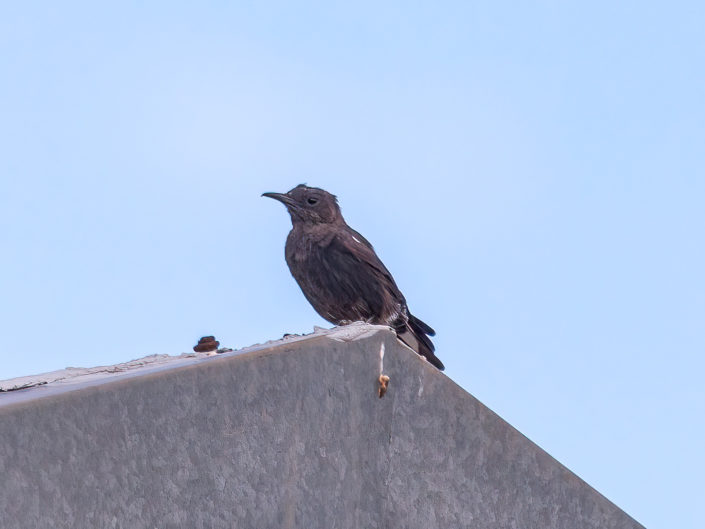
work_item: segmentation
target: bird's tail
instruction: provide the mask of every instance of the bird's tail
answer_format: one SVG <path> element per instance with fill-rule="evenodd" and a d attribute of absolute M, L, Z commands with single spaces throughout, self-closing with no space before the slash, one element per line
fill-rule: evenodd
<path fill-rule="evenodd" d="M 407 345 L 423 356 L 433 365 L 440 370 L 444 370 L 444 365 L 434 353 L 435 347 L 428 336 L 435 336 L 435 331 L 429 326 L 421 320 L 410 314 L 407 323 L 402 329 L 397 330 L 398 337 Z"/>

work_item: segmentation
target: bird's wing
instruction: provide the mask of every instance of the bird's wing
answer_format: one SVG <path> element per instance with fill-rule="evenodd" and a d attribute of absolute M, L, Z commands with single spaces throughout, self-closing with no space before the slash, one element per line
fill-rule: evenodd
<path fill-rule="evenodd" d="M 313 251 L 309 251 L 305 266 L 300 266 L 293 258 L 289 258 L 291 271 L 309 302 L 322 317 L 336 324 L 360 320 L 392 326 L 402 341 L 428 359 L 433 365 L 442 370 L 443 365 L 434 353 L 434 345 L 426 334 L 435 334 L 432 328 L 409 313 L 405 299 L 390 273 L 375 253 L 373 247 L 358 233 L 350 228 L 337 233 Z"/>
<path fill-rule="evenodd" d="M 337 244 L 340 251 L 350 253 L 361 264 L 368 267 L 386 283 L 393 290 L 396 297 L 403 301 L 404 299 L 395 282 L 391 274 L 376 254 L 371 243 L 355 230 L 350 228 L 336 237 L 332 243 Z"/>
<path fill-rule="evenodd" d="M 428 335 L 434 336 L 435 332 L 432 328 L 408 312 L 405 299 L 396 284 L 390 273 L 375 253 L 371 245 L 354 230 L 350 230 L 351 234 L 345 233 L 336 237 L 331 243 L 332 251 L 330 255 L 348 261 L 349 269 L 356 271 L 359 282 L 356 288 L 363 288 L 369 285 L 373 285 L 382 292 L 383 304 L 381 311 L 374 313 L 382 317 L 375 323 L 383 323 L 393 327 L 401 340 L 419 353 L 440 370 L 444 369 L 442 362 L 434 354 L 435 348 Z M 365 288 L 365 298 L 370 295 Z M 342 263 L 338 262 L 337 267 Z"/>
<path fill-rule="evenodd" d="M 321 247 L 305 269 L 298 269 L 302 277 L 297 277 L 306 296 L 319 313 L 325 318 L 333 322 L 362 320 L 377 323 L 391 324 L 396 318 L 399 312 L 406 311 L 405 301 L 389 272 L 376 255 L 370 244 L 356 232 L 345 230 L 333 236 L 325 247 Z"/>

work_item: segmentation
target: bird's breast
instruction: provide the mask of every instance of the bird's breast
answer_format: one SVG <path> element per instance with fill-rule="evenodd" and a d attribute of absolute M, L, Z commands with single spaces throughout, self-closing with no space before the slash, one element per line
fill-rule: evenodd
<path fill-rule="evenodd" d="M 314 261 L 319 261 L 322 257 L 326 247 L 330 245 L 330 243 L 335 235 L 333 232 L 327 233 L 318 231 L 292 230 L 288 236 L 285 249 L 286 259 L 290 266 L 293 263 L 304 263 Z"/>

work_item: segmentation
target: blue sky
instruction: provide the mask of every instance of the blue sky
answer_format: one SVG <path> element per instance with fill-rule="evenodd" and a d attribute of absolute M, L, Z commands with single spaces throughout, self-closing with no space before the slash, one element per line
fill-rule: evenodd
<path fill-rule="evenodd" d="M 203 334 L 215 334 L 223 345 L 240 347 L 326 324 L 311 310 L 286 268 L 282 250 L 290 222 L 282 206 L 259 196 L 306 182 L 337 193 L 347 221 L 372 242 L 404 292 L 413 312 L 436 328 L 438 353 L 452 378 L 648 528 L 701 528 L 705 439 L 703 374 L 705 346 L 705 207 L 705 70 L 704 7 L 696 2 L 474 3 L 231 3 L 4 3 L 0 8 L 0 242 L 2 246 L 0 378 L 78 366 L 120 362 L 148 354 L 186 352 Z"/>

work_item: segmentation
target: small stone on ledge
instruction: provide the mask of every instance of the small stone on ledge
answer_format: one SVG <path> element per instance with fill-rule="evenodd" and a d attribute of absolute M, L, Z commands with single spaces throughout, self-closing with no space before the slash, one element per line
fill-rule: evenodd
<path fill-rule="evenodd" d="M 220 343 L 216 341 L 214 336 L 205 336 L 200 339 L 197 344 L 197 345 L 192 348 L 196 352 L 207 352 L 216 351 Z"/>

